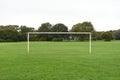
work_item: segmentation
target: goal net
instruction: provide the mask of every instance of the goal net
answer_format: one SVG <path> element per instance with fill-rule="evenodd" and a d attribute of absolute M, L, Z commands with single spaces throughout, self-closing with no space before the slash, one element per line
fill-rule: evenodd
<path fill-rule="evenodd" d="M 29 54 L 30 50 L 30 45 L 29 47 L 30 43 L 30 34 L 34 34 L 45 35 L 54 35 L 52 34 L 56 35 L 54 34 L 59 35 L 75 35 L 84 34 L 89 35 L 89 54 L 91 54 L 91 32 L 28 32 L 27 35 L 27 51 Z"/>

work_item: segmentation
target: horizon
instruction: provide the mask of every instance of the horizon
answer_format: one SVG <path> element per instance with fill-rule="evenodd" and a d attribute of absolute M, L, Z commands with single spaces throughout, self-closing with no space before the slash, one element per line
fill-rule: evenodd
<path fill-rule="evenodd" d="M 31 28 L 34 28 L 36 31 L 41 26 L 42 23 L 39 26 L 35 27 L 34 26 L 27 26 L 27 25 L 17 25 L 17 24 L 5 24 L 5 25 L 2 25 L 0 24 L 0 26 L 7 26 L 7 25 L 17 25 L 19 28 L 21 26 L 31 27 Z M 96 28 L 94 27 L 94 24 L 93 27 L 94 27 L 94 30 L 98 32 L 102 32 L 102 31 L 111 31 L 111 30 L 114 31 L 114 30 L 119 30 L 120 28 L 117 29 L 110 29 L 110 30 L 96 30 Z M 72 29 L 72 27 L 69 27 L 65 24 L 64 23 L 61 23 L 64 24 L 68 29 L 69 32 Z M 43 23 L 47 23 L 47 22 L 43 22 Z M 52 24 L 52 25 L 55 25 L 55 24 Z M 50 22 L 49 23 L 50 23 Z M 57 23 L 56 23 L 57 24 Z M 77 23 L 76 23 L 77 24 Z M 73 24 L 74 25 L 74 24 Z"/>

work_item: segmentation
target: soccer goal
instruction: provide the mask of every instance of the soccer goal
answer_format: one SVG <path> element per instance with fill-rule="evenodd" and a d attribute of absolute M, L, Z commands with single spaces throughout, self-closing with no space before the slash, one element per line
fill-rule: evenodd
<path fill-rule="evenodd" d="M 61 35 L 65 35 L 70 34 L 68 35 L 73 35 L 77 34 L 77 35 L 81 34 L 85 34 L 89 35 L 89 54 L 91 54 L 91 32 L 28 32 L 27 35 L 27 48 L 28 54 L 30 52 L 30 48 L 29 43 L 30 42 L 29 39 L 30 34 L 42 34 L 40 35 L 47 34 L 52 34 L 50 35 L 55 34 L 53 35 L 57 34 Z"/>

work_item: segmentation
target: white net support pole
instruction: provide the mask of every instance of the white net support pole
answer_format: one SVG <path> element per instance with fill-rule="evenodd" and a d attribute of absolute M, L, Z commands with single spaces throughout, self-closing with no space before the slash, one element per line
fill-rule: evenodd
<path fill-rule="evenodd" d="M 28 32 L 27 35 L 27 51 L 29 54 L 30 50 L 30 46 L 29 41 L 30 43 L 29 38 L 30 34 L 88 34 L 89 36 L 89 53 L 90 55 L 92 51 L 91 47 L 92 49 L 91 42 L 91 32 Z"/>
<path fill-rule="evenodd" d="M 91 55 L 91 32 L 89 35 L 89 52 Z"/>
<path fill-rule="evenodd" d="M 29 32 L 27 35 L 27 51 L 29 54 Z"/>

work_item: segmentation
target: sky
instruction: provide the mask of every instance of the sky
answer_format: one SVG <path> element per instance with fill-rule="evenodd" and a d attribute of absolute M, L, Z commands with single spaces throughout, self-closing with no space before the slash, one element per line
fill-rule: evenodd
<path fill-rule="evenodd" d="M 95 30 L 100 31 L 115 30 L 120 29 L 120 0 L 0 0 L 0 25 L 25 25 L 31 27 L 33 27 L 37 29 L 42 23 L 49 22 L 54 25 L 54 24 L 61 23 L 65 24 L 69 29 L 71 29 L 73 25 L 87 21 L 92 23 L 95 29 Z"/>

